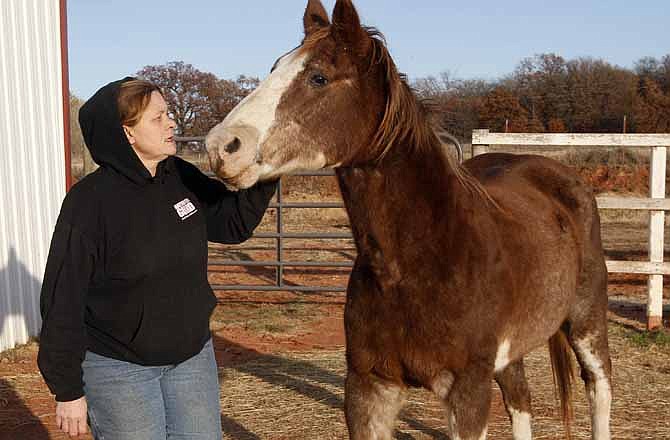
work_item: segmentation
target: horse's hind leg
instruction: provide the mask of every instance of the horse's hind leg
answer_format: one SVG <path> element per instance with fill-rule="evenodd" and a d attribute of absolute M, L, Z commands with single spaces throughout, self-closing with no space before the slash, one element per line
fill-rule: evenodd
<path fill-rule="evenodd" d="M 577 357 L 581 370 L 581 376 L 584 382 L 590 406 L 592 425 L 592 440 L 610 440 L 610 433 L 611 389 L 611 368 L 606 333 L 594 332 L 571 335 L 569 339 L 572 347 Z"/>
<path fill-rule="evenodd" d="M 569 342 L 575 353 L 581 369 L 581 376 L 584 381 L 590 406 L 592 423 L 592 439 L 597 440 L 610 440 L 611 384 L 611 363 L 609 354 L 607 330 L 607 276 L 603 261 L 599 261 L 591 266 L 591 271 L 586 270 L 580 280 L 582 284 L 578 290 L 578 300 L 568 320 L 567 334 Z"/>
<path fill-rule="evenodd" d="M 394 427 L 396 418 L 404 402 L 405 392 L 404 387 L 380 379 L 370 374 L 363 376 L 349 371 L 345 383 L 345 413 L 350 439 L 355 440 L 389 440 L 393 438 Z"/>
<path fill-rule="evenodd" d="M 532 438 L 531 423 L 531 398 L 528 384 L 526 380 L 524 368 L 523 358 L 509 365 L 502 371 L 496 373 L 495 378 L 501 389 L 507 411 L 511 421 L 514 440 L 529 440 Z"/>

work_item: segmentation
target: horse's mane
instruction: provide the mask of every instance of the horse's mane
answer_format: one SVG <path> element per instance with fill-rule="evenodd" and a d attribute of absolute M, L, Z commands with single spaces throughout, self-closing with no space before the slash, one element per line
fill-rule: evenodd
<path fill-rule="evenodd" d="M 401 142 L 412 146 L 414 153 L 420 154 L 424 151 L 428 151 L 436 145 L 440 146 L 453 173 L 464 188 L 481 196 L 500 210 L 500 207 L 478 180 L 462 167 L 446 149 L 437 132 L 441 130 L 430 123 L 430 110 L 409 85 L 405 74 L 399 72 L 387 48 L 386 41 L 382 33 L 375 28 L 366 26 L 366 30 L 372 41 L 371 67 L 375 64 L 380 65 L 386 82 L 387 99 L 385 113 L 374 139 L 372 146 L 378 153 L 378 160 L 383 159 L 393 145 Z"/>
<path fill-rule="evenodd" d="M 385 38 L 381 32 L 373 27 L 363 27 L 372 42 L 370 58 L 369 71 L 377 67 L 381 70 L 385 84 L 386 102 L 384 115 L 370 146 L 372 153 L 378 162 L 382 160 L 394 145 L 402 144 L 410 146 L 415 154 L 433 150 L 437 145 L 443 151 L 449 166 L 458 180 L 465 188 L 491 202 L 494 206 L 499 207 L 482 185 L 447 152 L 436 132 L 436 128 L 429 122 L 430 110 L 416 95 L 408 83 L 406 75 L 399 72 L 388 50 Z M 330 26 L 318 30 L 304 40 L 302 50 L 308 50 L 316 46 L 318 42 L 330 35 Z"/>

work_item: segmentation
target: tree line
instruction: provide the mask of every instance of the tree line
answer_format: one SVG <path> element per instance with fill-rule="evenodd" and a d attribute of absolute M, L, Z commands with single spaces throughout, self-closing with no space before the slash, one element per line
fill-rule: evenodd
<path fill-rule="evenodd" d="M 495 132 L 525 132 L 670 133 L 670 54 L 658 59 L 651 57 L 642 58 L 630 69 L 614 66 L 601 59 L 585 58 L 566 60 L 561 56 L 549 53 L 523 59 L 511 74 L 493 81 L 452 79 L 448 72 L 436 77 L 418 79 L 412 84 L 419 95 L 431 108 L 438 124 L 465 141 L 470 141 L 472 129 L 487 128 Z"/>
<path fill-rule="evenodd" d="M 567 59 L 552 53 L 533 56 L 522 60 L 511 74 L 495 80 L 457 79 L 445 72 L 438 76 L 416 79 L 411 84 L 419 96 L 432 109 L 433 122 L 468 143 L 473 129 L 487 128 L 495 132 L 557 132 L 670 133 L 670 54 L 661 58 L 645 57 L 637 61 L 632 69 L 620 68 L 601 59 L 589 58 Z M 258 86 L 260 79 L 242 75 L 234 79 L 223 79 L 181 61 L 175 61 L 160 65 L 146 66 L 136 73 L 137 77 L 148 79 L 161 87 L 176 123 L 178 136 L 203 136 L 220 121 L 246 96 Z M 71 126 L 74 155 L 85 155 L 85 150 L 79 129 L 77 115 L 83 101 L 71 94 Z M 91 170 L 92 162 L 87 157 L 84 161 L 84 174 Z"/>

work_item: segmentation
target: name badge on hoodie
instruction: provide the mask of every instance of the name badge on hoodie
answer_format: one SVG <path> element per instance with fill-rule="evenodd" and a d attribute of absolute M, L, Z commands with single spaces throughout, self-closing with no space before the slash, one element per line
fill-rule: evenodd
<path fill-rule="evenodd" d="M 187 198 L 184 199 L 173 206 L 182 221 L 186 219 L 191 216 L 197 212 L 197 210 L 193 203 Z"/>

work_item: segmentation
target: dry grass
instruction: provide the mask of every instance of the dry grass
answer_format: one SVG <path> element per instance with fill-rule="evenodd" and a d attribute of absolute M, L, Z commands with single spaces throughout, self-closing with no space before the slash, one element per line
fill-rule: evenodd
<path fill-rule="evenodd" d="M 270 304 L 266 303 L 248 304 L 226 304 L 215 309 L 210 321 L 210 327 L 214 332 L 224 327 L 241 329 L 247 331 L 251 331 L 257 334 L 272 333 L 279 333 L 285 335 L 289 335 L 315 322 L 321 315 L 321 305 L 295 302 L 288 304 Z"/>
<path fill-rule="evenodd" d="M 239 440 L 278 439 L 341 439 L 347 437 L 343 414 L 343 383 L 345 375 L 344 349 L 299 353 L 265 354 L 229 367 L 220 368 L 222 413 L 225 438 Z M 614 396 L 612 418 L 613 439 L 670 439 L 670 347 L 668 334 L 649 335 L 617 324 L 610 324 L 610 342 L 614 372 Z M 37 372 L 33 370 L 4 375 L 0 383 L 0 438 L 8 438 L 1 433 L 17 434 L 42 423 L 53 424 L 51 400 Z M 548 357 L 545 349 L 540 349 L 526 358 L 526 367 L 533 397 L 534 419 L 534 439 L 561 439 L 563 431 L 554 397 Z M 413 390 L 399 419 L 395 439 L 447 439 L 443 407 L 431 394 L 421 390 Z M 489 423 L 489 439 L 511 438 L 510 429 L 497 388 L 493 384 L 494 398 Z M 573 431 L 574 439 L 590 439 L 590 425 L 584 393 L 579 382 L 575 387 L 574 403 L 576 416 Z M 35 349 L 34 343 L 10 353 L 12 357 L 28 358 Z M 29 411 L 21 402 L 31 402 Z M 37 435 L 25 438 L 48 438 Z"/>
<path fill-rule="evenodd" d="M 237 366 L 220 370 L 222 382 L 222 404 L 226 437 L 239 440 L 254 439 L 336 439 L 347 438 L 343 415 L 343 382 L 345 374 L 344 351 L 338 350 L 284 355 L 267 355 Z M 670 439 L 670 352 L 670 345 L 652 343 L 641 345 L 635 341 L 639 333 L 616 324 L 610 324 L 610 340 L 614 369 L 614 394 L 612 425 L 613 439 Z M 534 439 L 560 439 L 563 432 L 554 395 L 547 350 L 541 349 L 526 358 L 526 367 L 533 397 L 534 419 Z M 413 390 L 399 420 L 396 439 L 447 439 L 443 407 L 431 394 L 424 391 Z M 585 397 L 580 384 L 576 384 L 574 402 L 575 410 L 574 439 L 590 439 L 590 424 Z M 489 438 L 512 438 L 509 423 L 503 409 L 496 386 L 489 429 Z"/>
<path fill-rule="evenodd" d="M 345 364 L 344 348 L 329 351 L 281 352 L 260 355 L 220 369 L 222 417 L 226 438 L 240 440 L 273 439 L 346 439 L 343 411 Z M 614 374 L 614 397 L 612 419 L 613 439 L 670 439 L 670 337 L 670 333 L 647 333 L 620 324 L 610 323 L 609 334 Z M 0 439 L 3 431 L 15 434 L 26 427 L 38 427 L 42 423 L 52 424 L 51 398 L 36 370 L 23 362 L 33 362 L 37 344 L 33 343 L 2 354 L 18 369 L 0 379 Z M 322 316 L 317 306 L 309 304 L 290 304 L 279 306 L 228 306 L 218 308 L 211 325 L 239 326 L 256 329 L 259 334 L 278 331 L 271 326 L 278 324 L 291 331 L 288 327 L 305 328 Z M 534 417 L 533 426 L 535 439 L 560 439 L 563 432 L 554 396 L 548 357 L 545 349 L 540 349 L 526 358 L 526 368 L 533 398 Z M 429 392 L 413 389 L 398 421 L 396 439 L 447 439 L 443 407 Z M 497 387 L 492 384 L 494 395 L 489 422 L 489 439 L 511 438 L 510 428 Z M 574 439 L 590 439 L 590 426 L 587 403 L 580 383 L 575 383 L 575 422 L 573 428 Z M 31 402 L 28 410 L 23 403 Z"/>

